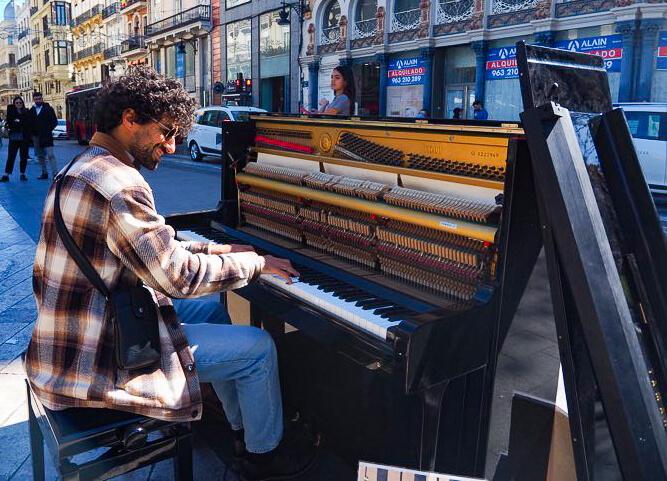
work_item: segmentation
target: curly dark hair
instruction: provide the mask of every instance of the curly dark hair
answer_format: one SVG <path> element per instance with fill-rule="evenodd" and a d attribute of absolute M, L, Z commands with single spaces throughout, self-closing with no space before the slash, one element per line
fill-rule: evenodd
<path fill-rule="evenodd" d="M 179 130 L 179 134 L 183 135 L 187 133 L 191 127 L 196 106 L 195 102 L 177 80 L 164 77 L 152 68 L 144 65 L 129 68 L 126 74 L 103 85 L 97 95 L 95 103 L 95 122 L 98 131 L 108 133 L 121 123 L 122 112 L 130 107 L 135 111 L 138 117 L 137 121 L 141 124 L 149 122 L 151 118 L 160 120 L 164 115 L 170 116 Z"/>

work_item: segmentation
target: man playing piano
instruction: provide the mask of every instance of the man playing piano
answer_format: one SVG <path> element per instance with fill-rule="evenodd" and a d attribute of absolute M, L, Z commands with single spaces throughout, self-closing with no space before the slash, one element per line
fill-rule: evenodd
<path fill-rule="evenodd" d="M 26 370 L 34 391 L 48 408 L 56 410 L 72 407 L 112 408 L 170 420 L 198 420 L 202 410 L 199 382 L 211 382 L 221 401 L 240 447 L 244 439 L 247 451 L 241 460 L 242 476 L 249 480 L 287 478 L 304 472 L 315 458 L 315 448 L 304 439 L 288 443 L 283 440 L 282 409 L 275 347 L 268 333 L 254 327 L 212 323 L 177 315 L 170 298 L 192 298 L 220 291 L 242 287 L 264 273 L 276 275 L 288 281 L 297 274 L 288 261 L 269 256 L 261 257 L 248 247 L 177 241 L 173 230 L 156 211 L 151 189 L 139 171 L 142 166 L 150 170 L 157 168 L 162 155 L 175 152 L 175 135 L 188 132 L 196 105 L 177 80 L 164 78 L 148 67 L 139 67 L 102 87 L 96 102 L 97 133 L 61 181 L 60 203 L 65 224 L 75 240 L 111 291 L 128 272 L 142 281 L 152 292 L 158 313 L 161 355 L 157 368 L 138 372 L 118 369 L 114 356 L 114 337 L 104 296 L 93 287 L 63 246 L 54 223 L 54 186 L 50 189 L 45 202 L 41 232 L 34 265 L 33 287 L 39 314 L 26 355 Z M 184 312 L 199 312 L 185 307 Z"/>

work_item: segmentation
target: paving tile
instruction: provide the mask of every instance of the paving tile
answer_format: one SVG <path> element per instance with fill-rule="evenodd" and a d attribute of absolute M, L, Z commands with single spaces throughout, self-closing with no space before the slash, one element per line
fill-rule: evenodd
<path fill-rule="evenodd" d="M 517 330 L 512 331 L 512 335 L 507 337 L 502 348 L 501 353 L 506 354 L 515 358 L 525 358 L 536 352 L 544 351 L 554 346 L 558 347 L 555 339 L 551 340 L 536 334 L 529 330 Z"/>
<path fill-rule="evenodd" d="M 25 324 L 21 323 L 11 323 L 0 323 L 0 352 L 2 352 L 2 347 L 6 341 L 10 340 L 10 345 L 14 343 L 10 339 L 14 338 L 15 335 L 25 328 Z"/>
<path fill-rule="evenodd" d="M 32 279 L 29 277 L 18 282 L 1 292 L 0 293 L 0 317 L 4 311 L 22 300 L 32 292 Z"/>
<path fill-rule="evenodd" d="M 9 479 L 13 474 L 19 470 L 30 453 L 30 446 L 28 432 L 28 423 L 27 402 L 24 402 L 19 409 L 16 409 L 12 415 L 5 421 L 0 429 L 0 446 L 2 446 L 2 463 L 0 463 L 0 479 Z"/>
<path fill-rule="evenodd" d="M 26 389 L 24 377 L 19 375 L 2 374 L 0 377 L 0 391 L 2 394 L 0 397 L 0 426 L 3 426 L 7 420 L 13 415 L 16 410 L 26 403 Z M 0 448 L 0 460 L 3 452 Z"/>
<path fill-rule="evenodd" d="M 0 296 L 2 296 L 4 292 L 8 291 L 13 288 L 18 284 L 26 280 L 31 280 L 32 276 L 32 265 L 24 265 L 26 266 L 18 267 L 3 277 L 0 277 Z M 31 286 L 31 290 L 19 298 L 22 299 L 25 295 L 32 292 L 32 283 Z"/>
<path fill-rule="evenodd" d="M 34 297 L 31 293 L 23 299 L 1 313 L 0 314 L 0 324 L 7 322 L 26 323 L 33 323 L 37 317 L 37 310 Z"/>
<path fill-rule="evenodd" d="M 17 270 L 21 269 L 28 266 L 32 266 L 34 260 L 35 248 L 34 244 L 14 244 L 0 251 L 0 279 L 3 279 L 9 276 Z"/>
<path fill-rule="evenodd" d="M 23 329 L 18 332 L 11 338 L 0 346 L 0 370 L 3 370 L 9 366 L 26 348 L 31 337 L 33 324 L 23 324 Z M 4 325 L 1 323 L 0 327 Z"/>

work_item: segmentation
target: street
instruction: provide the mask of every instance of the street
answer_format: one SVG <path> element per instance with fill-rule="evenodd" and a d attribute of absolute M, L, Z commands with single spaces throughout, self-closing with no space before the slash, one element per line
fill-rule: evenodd
<path fill-rule="evenodd" d="M 155 171 L 141 170 L 153 190 L 158 212 L 165 215 L 174 213 L 212 209 L 216 207 L 220 197 L 220 169 L 218 165 L 191 162 L 186 153 L 169 156 L 164 156 L 162 162 Z M 0 203 L 29 235 L 36 243 L 38 239 L 42 204 L 51 181 L 35 179 L 40 173 L 40 166 L 34 158 L 29 160 L 27 170 L 28 181 L 22 183 L 19 179 L 17 158 L 11 181 L 0 188 Z M 86 147 L 79 146 L 75 141 L 56 140 L 55 151 L 59 168 L 63 166 Z M 7 139 L 3 139 L 3 146 L 0 150 L 0 162 L 3 171 L 7 154 Z"/>

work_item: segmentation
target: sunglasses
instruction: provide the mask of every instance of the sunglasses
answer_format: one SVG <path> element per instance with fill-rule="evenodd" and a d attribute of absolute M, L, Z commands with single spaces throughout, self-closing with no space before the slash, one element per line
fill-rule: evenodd
<path fill-rule="evenodd" d="M 172 139 L 178 132 L 178 127 L 176 126 L 171 127 L 166 126 L 156 119 L 151 117 L 149 117 L 151 120 L 155 122 L 159 126 L 161 130 L 163 135 L 167 141 Z"/>

